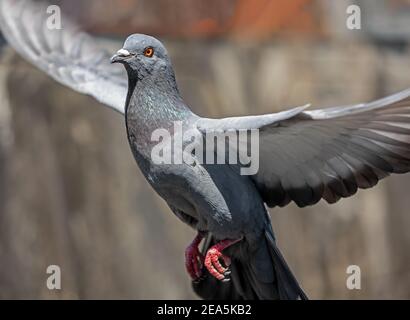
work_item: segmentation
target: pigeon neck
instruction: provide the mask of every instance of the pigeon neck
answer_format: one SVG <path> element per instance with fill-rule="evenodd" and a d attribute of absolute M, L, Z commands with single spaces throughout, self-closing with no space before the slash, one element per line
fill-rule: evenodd
<path fill-rule="evenodd" d="M 142 76 L 134 73 L 129 73 L 129 88 L 126 107 L 126 113 L 128 117 L 138 118 L 147 124 L 151 124 L 165 125 L 177 120 L 183 120 L 193 114 L 187 106 L 186 106 L 181 97 L 178 89 L 173 71 L 171 70 L 163 74 L 146 74 Z"/>
<path fill-rule="evenodd" d="M 148 77 L 141 78 L 137 76 L 129 75 L 129 87 L 125 112 L 127 132 L 130 144 L 134 146 L 133 152 L 143 172 L 150 161 L 151 149 L 157 142 L 151 140 L 152 133 L 158 129 L 173 130 L 175 121 L 181 121 L 186 124 L 194 115 L 184 103 L 178 91 L 174 77 L 164 81 L 158 78 Z"/>

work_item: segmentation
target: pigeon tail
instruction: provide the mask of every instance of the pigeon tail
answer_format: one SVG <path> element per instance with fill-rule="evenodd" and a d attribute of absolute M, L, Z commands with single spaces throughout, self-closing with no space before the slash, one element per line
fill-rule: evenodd
<path fill-rule="evenodd" d="M 272 259 L 276 275 L 279 296 L 281 300 L 308 300 L 308 298 L 300 286 L 281 253 L 273 237 L 271 230 L 267 230 L 265 233 L 266 238 Z"/>

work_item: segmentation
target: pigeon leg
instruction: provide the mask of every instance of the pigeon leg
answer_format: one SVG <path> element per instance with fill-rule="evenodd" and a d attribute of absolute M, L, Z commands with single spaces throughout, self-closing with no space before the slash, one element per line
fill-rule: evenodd
<path fill-rule="evenodd" d="M 202 267 L 204 263 L 204 256 L 200 252 L 198 247 L 205 234 L 199 231 L 197 235 L 194 239 L 189 246 L 185 249 L 185 265 L 188 273 L 194 281 L 201 277 L 202 272 L 201 271 Z"/>
<path fill-rule="evenodd" d="M 242 238 L 234 240 L 229 239 L 223 240 L 219 242 L 213 246 L 207 251 L 205 259 L 205 265 L 208 270 L 210 274 L 219 280 L 224 281 L 229 281 L 229 279 L 225 276 L 229 274 L 228 268 L 231 263 L 231 259 L 227 256 L 222 253 L 223 250 L 242 240 Z M 222 259 L 226 267 L 223 267 L 220 262 L 220 259 Z"/>

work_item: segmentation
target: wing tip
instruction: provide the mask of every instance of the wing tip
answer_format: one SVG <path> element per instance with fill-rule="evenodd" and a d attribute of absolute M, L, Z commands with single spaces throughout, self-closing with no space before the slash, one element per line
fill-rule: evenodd
<path fill-rule="evenodd" d="M 391 105 L 404 100 L 410 97 L 410 88 L 408 88 L 398 92 L 376 100 L 370 102 L 351 105 L 340 106 L 308 111 L 302 113 L 311 119 L 316 120 L 321 120 L 334 118 L 351 115 L 374 110 L 387 107 Z"/>

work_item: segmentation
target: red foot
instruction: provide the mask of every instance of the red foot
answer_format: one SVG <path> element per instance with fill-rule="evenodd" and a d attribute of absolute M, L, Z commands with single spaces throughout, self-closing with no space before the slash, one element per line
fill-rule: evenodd
<path fill-rule="evenodd" d="M 202 272 L 201 271 L 202 267 L 204 263 L 204 258 L 202 254 L 200 252 L 198 247 L 200 243 L 203 238 L 203 234 L 200 233 L 199 232 L 190 245 L 186 248 L 185 253 L 185 265 L 188 273 L 194 281 L 201 277 Z"/>
<path fill-rule="evenodd" d="M 232 240 L 227 239 L 220 242 L 213 246 L 207 251 L 205 259 L 205 265 L 208 270 L 210 274 L 219 280 L 224 281 L 230 281 L 226 278 L 226 274 L 231 263 L 231 259 L 227 256 L 222 253 L 222 249 L 223 250 L 242 240 L 242 238 L 238 239 Z M 220 262 L 220 259 L 222 259 L 226 267 L 223 267 Z"/>

